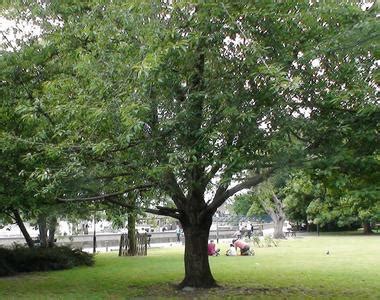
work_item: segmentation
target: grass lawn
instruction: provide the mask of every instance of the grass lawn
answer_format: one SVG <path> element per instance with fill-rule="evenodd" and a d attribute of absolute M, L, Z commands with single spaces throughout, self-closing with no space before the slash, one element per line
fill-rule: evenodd
<path fill-rule="evenodd" d="M 278 248 L 257 248 L 255 257 L 230 257 L 222 256 L 210 258 L 212 271 L 221 288 L 208 290 L 197 290 L 192 292 L 176 291 L 174 284 L 180 282 L 184 275 L 183 258 L 183 248 L 177 247 L 148 250 L 148 257 L 118 257 L 116 253 L 97 254 L 95 267 L 82 267 L 69 270 L 28 274 L 5 278 L 0 278 L 0 299 L 162 299 L 299 299 L 380 299 L 380 235 L 369 236 L 349 235 L 332 235 L 334 236 L 302 237 L 281 241 Z M 221 244 L 222 254 L 227 248 L 227 244 Z M 330 254 L 326 255 L 328 249 Z"/>

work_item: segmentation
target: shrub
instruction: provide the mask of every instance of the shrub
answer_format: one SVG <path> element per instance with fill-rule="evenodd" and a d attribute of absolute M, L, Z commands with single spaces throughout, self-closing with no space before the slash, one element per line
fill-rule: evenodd
<path fill-rule="evenodd" d="M 94 260 L 92 255 L 77 249 L 71 249 L 67 247 L 39 248 L 28 248 L 16 246 L 12 249 L 0 248 L 0 276 L 6 276 L 21 272 L 46 271 L 53 270 L 68 269 L 76 266 L 85 265 L 89 266 L 93 265 Z"/>

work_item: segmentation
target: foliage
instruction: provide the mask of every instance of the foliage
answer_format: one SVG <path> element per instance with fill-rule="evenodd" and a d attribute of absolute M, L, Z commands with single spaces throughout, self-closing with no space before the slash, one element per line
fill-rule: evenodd
<path fill-rule="evenodd" d="M 137 161 L 135 155 L 142 153 L 161 163 L 154 168 L 145 169 L 144 164 L 132 169 L 139 170 L 139 178 L 146 178 L 146 173 L 160 181 L 168 168 L 173 170 L 185 189 L 194 184 L 187 181 L 185 169 L 195 167 L 227 166 L 225 182 L 229 182 L 229 177 L 246 169 L 246 165 L 265 165 L 266 153 L 273 154 L 275 159 L 284 160 L 301 145 L 285 143 L 284 136 L 301 129 L 306 118 L 302 115 L 296 116 L 295 110 L 304 109 L 317 103 L 293 103 L 289 100 L 297 94 L 321 89 L 321 83 L 316 82 L 316 75 L 308 60 L 315 52 L 313 42 L 321 40 L 320 34 L 324 30 L 326 37 L 321 44 L 321 53 L 333 42 L 328 37 L 340 31 L 333 26 L 326 6 L 315 6 L 316 11 L 309 11 L 309 4 L 301 4 L 286 18 L 281 13 L 289 11 L 293 4 L 263 5 L 263 9 L 252 14 L 253 6 L 204 4 L 191 19 L 184 19 L 192 6 L 190 2 L 177 3 L 172 7 L 122 5 L 115 3 L 105 6 L 100 1 L 83 5 L 61 4 L 55 3 L 47 7 L 46 15 L 60 16 L 65 25 L 45 37 L 51 54 L 50 62 L 43 69 L 54 67 L 54 73 L 43 82 L 44 95 L 40 99 L 54 121 L 54 139 L 61 144 L 59 148 L 47 146 L 44 151 L 66 160 L 66 168 L 55 174 L 56 186 L 71 177 L 78 184 L 85 178 L 86 193 L 80 188 L 83 195 L 99 189 L 99 181 L 95 177 L 104 176 L 104 164 L 120 169 L 123 157 L 130 161 Z M 191 87 L 197 48 L 202 43 L 210 44 L 205 53 L 207 61 L 202 87 L 203 107 L 203 129 L 190 130 L 195 120 L 190 106 L 182 105 L 180 99 L 185 95 L 189 101 L 201 92 L 195 90 L 184 93 L 185 86 Z M 351 14 L 357 19 L 363 17 L 355 7 L 337 7 L 335 12 L 341 28 L 350 27 L 353 21 L 341 16 Z M 125 185 L 129 180 L 126 175 L 116 179 L 116 173 L 111 182 L 101 181 L 103 191 Z M 176 33 L 176 28 L 184 23 L 193 32 L 203 31 L 203 35 L 193 34 L 187 36 Z M 255 43 L 241 44 L 231 41 L 225 44 L 225 37 L 247 36 L 248 41 L 255 39 Z M 136 146 L 137 150 L 117 154 L 122 148 L 129 149 L 135 142 L 140 143 L 142 138 L 152 151 Z M 146 16 L 157 16 L 161 11 L 170 13 L 172 17 L 167 22 Z M 197 132 L 203 137 L 195 144 L 188 143 Z M 241 23 L 238 27 L 233 19 L 244 11 Z M 151 119 L 158 104 L 161 112 L 159 118 Z M 305 27 L 292 24 L 301 18 L 302 11 Z M 210 11 L 215 17 L 215 23 L 208 24 Z M 125 11 L 129 18 L 120 19 L 119 11 Z M 23 109 L 23 118 L 31 118 L 32 114 Z M 94 164 L 92 158 L 98 160 L 99 156 L 106 161 Z M 291 77 L 287 78 L 282 69 L 289 69 Z M 240 147 L 233 139 L 239 136 L 242 141 Z M 276 14 L 281 16 L 281 25 L 275 22 Z M 225 47 L 226 53 L 219 54 L 221 47 Z M 165 157 L 156 156 L 164 149 Z M 260 23 L 255 27 L 249 28 L 250 23 Z M 144 41 L 143 49 L 136 37 Z M 239 58 L 239 51 L 245 54 L 244 59 Z M 238 111 L 236 107 L 246 107 L 245 111 Z M 223 81 L 212 81 L 223 75 Z M 122 30 L 128 30 L 129 35 L 122 35 Z M 279 151 L 283 146 L 290 147 L 285 151 Z M 262 62 L 262 56 L 267 56 L 267 62 Z M 266 128 L 260 127 L 263 123 L 271 126 Z M 296 81 L 297 91 L 291 84 Z M 299 41 L 296 45 L 289 38 Z M 332 54 L 326 51 L 326 59 Z M 260 140 L 260 145 L 251 143 Z M 306 83 L 311 76 L 314 80 Z M 346 9 L 344 14 L 337 13 Z M 70 16 L 67 11 L 75 12 Z M 320 19 L 313 20 L 318 14 Z M 256 103 L 250 105 L 253 98 Z M 225 133 L 228 127 L 229 137 Z M 273 109 L 278 103 L 278 110 Z"/>
<path fill-rule="evenodd" d="M 94 260 L 92 255 L 77 249 L 72 249 L 68 247 L 38 248 L 26 248 L 19 246 L 17 246 L 11 249 L 0 248 L 0 276 L 8 276 L 23 272 L 28 272 L 45 271 L 67 269 L 77 266 L 85 265 L 90 266 L 94 264 Z"/>
<path fill-rule="evenodd" d="M 244 195 L 238 195 L 233 201 L 232 199 L 231 212 L 237 215 L 246 216 L 252 205 L 251 199 Z M 265 212 L 261 211 L 260 211 L 258 215 L 262 215 Z M 257 214 L 251 214 L 256 216 L 257 216 Z"/>
<path fill-rule="evenodd" d="M 262 217 L 266 215 L 271 215 L 272 211 L 277 209 L 277 202 L 273 200 L 273 196 L 276 196 L 277 198 L 281 198 L 285 197 L 284 189 L 286 181 L 287 176 L 282 169 L 282 173 L 278 172 L 265 181 L 261 183 L 254 188 L 245 194 L 242 194 L 235 197 L 233 205 L 233 209 L 237 214 L 251 216 L 258 216 Z"/>
<path fill-rule="evenodd" d="M 307 212 L 308 207 L 311 202 L 316 199 L 320 196 L 322 191 L 321 186 L 312 181 L 304 172 L 294 172 L 291 176 L 284 189 L 284 192 L 286 196 L 284 200 L 285 213 L 286 213 L 288 219 L 292 222 L 304 223 L 307 224 L 309 219 Z"/>
<path fill-rule="evenodd" d="M 340 165 L 339 154 L 353 153 L 376 160 L 376 120 L 378 115 L 375 74 L 378 42 L 360 39 L 364 31 L 373 39 L 379 28 L 375 11 L 363 12 L 354 1 L 347 3 L 298 1 L 268 2 L 175 1 L 152 3 L 148 1 L 115 1 L 96 0 L 80 2 L 52 1 L 43 6 L 16 0 L 18 16 L 30 16 L 45 28 L 40 40 L 25 48 L 25 55 L 34 57 L 34 46 L 47 55 L 40 68 L 21 68 L 22 78 L 31 83 L 41 73 L 46 75 L 30 88 L 32 98 L 15 89 L 21 95 L 17 105 L 21 120 L 36 123 L 36 132 L 26 137 L 36 145 L 32 157 L 34 171 L 30 173 L 28 183 L 43 182 L 43 188 L 36 189 L 39 197 L 81 198 L 88 203 L 99 201 L 128 207 L 127 193 L 137 199 L 139 207 L 179 219 L 187 237 L 186 245 L 198 254 L 186 252 L 185 274 L 196 282 L 184 282 L 190 285 L 214 285 L 206 258 L 203 263 L 195 260 L 204 258 L 206 247 L 190 247 L 193 242 L 205 245 L 213 214 L 227 199 L 241 191 L 256 186 L 276 170 L 288 165 L 304 165 L 306 160 L 336 161 Z M 5 82 L 7 94 L 4 102 L 12 104 L 12 75 Z M 370 142 L 363 153 L 359 149 L 360 142 Z M 10 54 L 5 59 L 15 59 L 16 55 Z M 150 206 L 166 204 L 153 210 Z M 203 276 L 193 274 L 197 269 Z"/>
<path fill-rule="evenodd" d="M 53 49 L 32 40 L 31 44 L 24 45 L 19 49 L 13 48 L 14 52 L 3 51 L 0 59 L 2 80 L 0 88 L 2 99 L 0 106 L 0 143 L 1 147 L 0 156 L 0 166 L 2 171 L 0 175 L 0 216 L 10 223 L 14 222 L 14 210 L 18 211 L 24 220 L 34 222 L 41 216 L 49 214 L 51 218 L 58 215 L 62 217 L 69 214 L 79 214 L 80 209 L 77 204 L 74 210 L 69 206 L 56 205 L 55 196 L 54 181 L 50 181 L 51 170 L 60 168 L 62 161 L 59 156 L 48 151 L 42 150 L 47 144 L 54 141 L 52 130 L 53 124 L 52 119 L 46 111 L 41 99 L 43 82 L 48 78 L 54 75 L 54 68 L 49 63 L 53 54 Z"/>
<path fill-rule="evenodd" d="M 287 185 L 286 190 L 285 206 L 287 214 L 292 221 L 306 222 L 311 219 L 314 224 L 325 225 L 334 223 L 341 227 L 354 224 L 358 222 L 363 223 L 368 222 L 370 223 L 379 219 L 379 212 L 377 187 L 373 185 L 362 186 L 363 190 L 360 192 L 349 178 L 341 173 L 334 178 L 326 175 L 321 176 L 320 171 L 317 176 L 308 175 L 305 171 L 294 175 Z M 373 194 L 370 193 L 373 188 Z"/>

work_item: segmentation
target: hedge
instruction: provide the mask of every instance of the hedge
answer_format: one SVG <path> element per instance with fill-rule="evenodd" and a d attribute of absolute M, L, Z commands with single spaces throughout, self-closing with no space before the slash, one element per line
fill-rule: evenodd
<path fill-rule="evenodd" d="M 94 260 L 93 255 L 90 254 L 77 249 L 72 249 L 68 247 L 37 248 L 29 248 L 17 246 L 11 249 L 0 247 L 0 276 L 7 276 L 16 274 L 22 272 L 45 271 L 67 269 L 77 266 L 85 265 L 90 266 L 94 264 Z"/>

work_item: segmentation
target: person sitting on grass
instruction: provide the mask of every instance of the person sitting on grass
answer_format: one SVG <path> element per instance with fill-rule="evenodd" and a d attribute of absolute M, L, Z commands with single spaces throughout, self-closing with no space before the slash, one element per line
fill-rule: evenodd
<path fill-rule="evenodd" d="M 234 239 L 232 242 L 235 248 L 236 251 L 238 247 L 240 250 L 240 255 L 245 256 L 250 255 L 250 246 L 246 243 L 243 241 L 239 239 Z"/>
<path fill-rule="evenodd" d="M 229 256 L 237 256 L 237 252 L 234 246 L 234 244 L 230 244 L 230 248 L 227 250 L 226 255 Z"/>
<path fill-rule="evenodd" d="M 217 249 L 215 244 L 213 240 L 210 240 L 210 243 L 208 245 L 208 255 L 211 256 L 218 256 L 219 254 L 220 249 Z"/>

